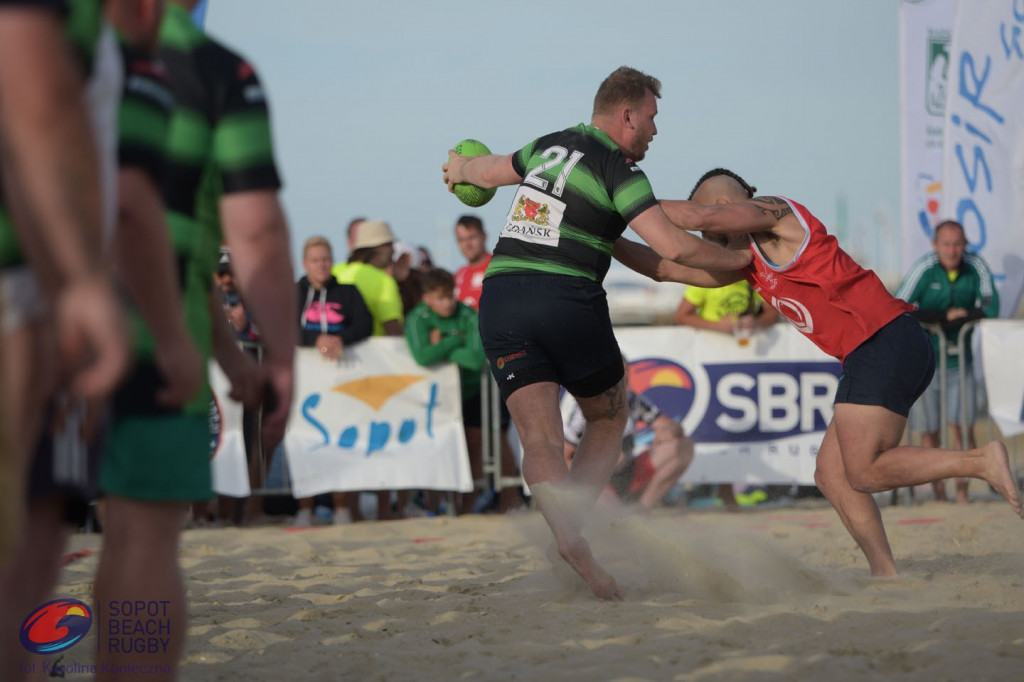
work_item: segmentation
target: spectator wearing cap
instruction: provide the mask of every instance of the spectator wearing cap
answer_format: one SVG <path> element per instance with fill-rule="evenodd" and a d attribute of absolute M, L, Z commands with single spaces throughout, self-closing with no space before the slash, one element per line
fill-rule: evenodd
<path fill-rule="evenodd" d="M 347 263 L 335 265 L 331 272 L 339 283 L 356 285 L 374 318 L 372 336 L 402 336 L 404 332 L 402 300 L 397 282 L 387 271 L 393 262 L 395 238 L 388 223 L 381 220 L 366 220 L 358 225 L 352 250 Z"/>
<path fill-rule="evenodd" d="M 421 301 L 423 290 L 423 273 L 420 269 L 422 257 L 417 246 L 403 241 L 396 241 L 394 247 L 392 273 L 398 284 L 403 307 L 403 314 L 406 318 L 412 309 Z"/>
<path fill-rule="evenodd" d="M 224 310 L 227 320 L 240 341 L 256 343 L 260 340 L 259 332 L 247 310 L 237 288 L 232 269 L 229 247 L 221 247 L 220 256 L 215 273 L 215 283 L 221 295 Z"/>

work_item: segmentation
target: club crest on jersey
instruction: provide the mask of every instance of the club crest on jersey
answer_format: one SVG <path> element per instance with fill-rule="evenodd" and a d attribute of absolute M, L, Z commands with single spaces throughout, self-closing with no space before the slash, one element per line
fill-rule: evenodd
<path fill-rule="evenodd" d="M 526 186 L 520 186 L 508 215 L 507 222 L 500 236 L 538 244 L 557 247 L 560 237 L 560 226 L 565 208 L 564 202 Z"/>
<path fill-rule="evenodd" d="M 512 214 L 512 220 L 519 221 L 528 221 L 537 225 L 547 227 L 549 223 L 550 209 L 547 204 L 538 202 L 521 195 L 518 199 Z"/>

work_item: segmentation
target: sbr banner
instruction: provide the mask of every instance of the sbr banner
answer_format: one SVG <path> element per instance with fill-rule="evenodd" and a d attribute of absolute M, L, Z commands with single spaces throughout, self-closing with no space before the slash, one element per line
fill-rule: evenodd
<path fill-rule="evenodd" d="M 958 2 L 951 51 L 949 89 L 943 149 L 943 211 L 964 225 L 971 250 L 982 256 L 992 269 L 999 289 L 1002 317 L 1010 317 L 1016 311 L 1024 278 L 1024 105 L 1024 3 L 1020 0 L 972 0 Z"/>
<path fill-rule="evenodd" d="M 788 324 L 779 324 L 755 334 L 747 346 L 719 333 L 682 327 L 640 328 L 620 328 L 615 331 L 621 347 L 631 365 L 631 389 L 648 397 L 667 415 L 678 420 L 696 444 L 695 459 L 682 480 L 692 482 L 729 482 L 813 484 L 816 452 L 833 413 L 833 402 L 841 366 Z"/>
<path fill-rule="evenodd" d="M 1024 345 L 1024 320 L 984 320 L 979 324 L 989 413 L 1006 439 L 1024 433 L 1024 355 L 1020 352 Z"/>

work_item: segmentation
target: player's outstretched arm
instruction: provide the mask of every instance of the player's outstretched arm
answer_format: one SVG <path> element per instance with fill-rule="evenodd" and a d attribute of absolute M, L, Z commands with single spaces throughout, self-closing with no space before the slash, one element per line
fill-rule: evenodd
<path fill-rule="evenodd" d="M 731 250 L 699 238 L 680 229 L 669 221 L 660 205 L 653 205 L 630 222 L 630 226 L 660 256 L 679 265 L 695 268 L 724 271 L 741 269 L 750 263 L 752 257 L 749 250 Z"/>
<path fill-rule="evenodd" d="M 707 270 L 685 266 L 663 258 L 649 246 L 621 237 L 614 243 L 613 257 L 627 267 L 655 281 L 662 282 L 668 281 L 707 287 L 720 287 L 743 278 L 738 270 Z"/>
<path fill-rule="evenodd" d="M 454 185 L 460 183 L 469 183 L 486 189 L 502 186 L 519 184 L 523 179 L 515 170 L 512 164 L 512 155 L 495 155 L 463 156 L 456 154 L 453 150 L 449 150 L 449 161 L 442 165 L 443 180 L 447 185 L 450 192 L 454 192 Z"/>
<path fill-rule="evenodd" d="M 669 220 L 678 227 L 688 230 L 729 234 L 758 232 L 772 230 L 783 218 L 792 213 L 792 209 L 783 198 L 772 196 L 761 196 L 746 201 L 705 205 L 698 204 L 691 201 L 675 200 L 662 200 L 660 204 Z"/>

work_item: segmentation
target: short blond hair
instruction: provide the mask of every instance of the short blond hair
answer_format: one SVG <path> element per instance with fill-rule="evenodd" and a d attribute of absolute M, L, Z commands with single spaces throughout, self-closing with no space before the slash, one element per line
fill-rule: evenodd
<path fill-rule="evenodd" d="M 643 100 L 649 90 L 656 98 L 660 98 L 661 83 L 658 79 L 631 67 L 622 66 L 610 74 L 601 84 L 595 96 L 593 110 L 593 115 L 603 115 L 611 113 L 616 106 L 623 104 L 635 104 Z"/>
<path fill-rule="evenodd" d="M 329 255 L 333 258 L 333 251 L 330 242 L 325 237 L 317 235 L 318 236 L 313 236 L 307 239 L 303 247 L 303 258 L 305 258 L 309 249 L 318 246 L 324 246 L 328 251 Z"/>

